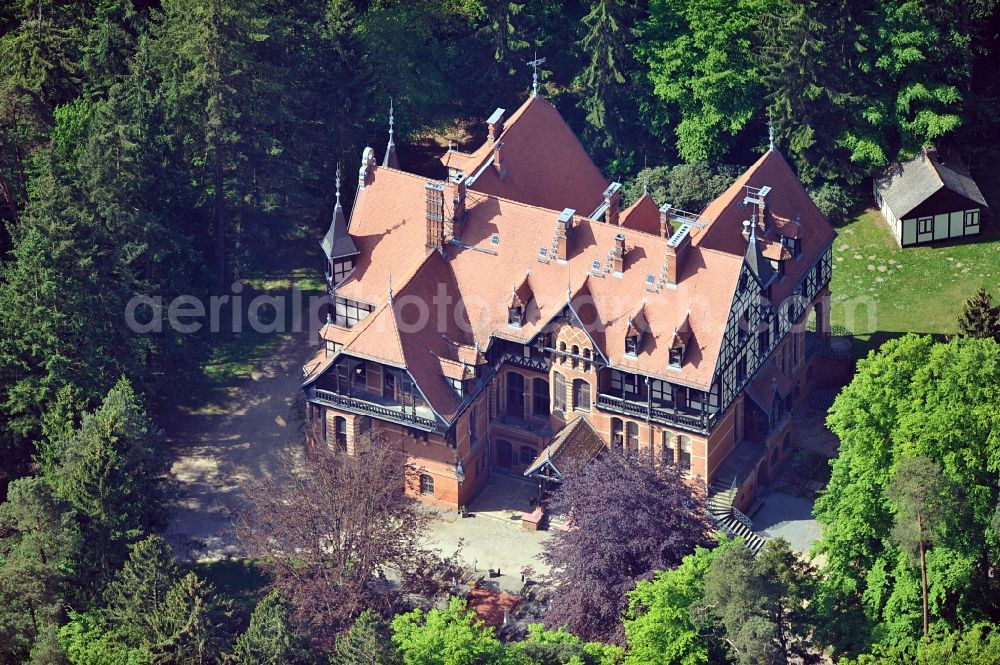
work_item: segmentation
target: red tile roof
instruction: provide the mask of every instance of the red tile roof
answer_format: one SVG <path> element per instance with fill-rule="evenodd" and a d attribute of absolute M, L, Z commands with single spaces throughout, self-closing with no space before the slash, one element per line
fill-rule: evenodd
<path fill-rule="evenodd" d="M 779 235 L 795 232 L 802 237 L 803 257 L 787 261 L 786 276 L 771 289 L 780 298 L 835 237 L 832 230 L 778 152 L 768 152 L 707 208 L 684 256 L 675 288 L 663 283 L 669 237 L 574 216 L 568 261 L 556 261 L 550 253 L 560 211 L 468 189 L 465 221 L 456 230 L 457 238 L 438 251 L 426 249 L 426 178 L 389 168 L 376 166 L 358 193 L 348 229 L 359 250 L 355 271 L 337 288 L 336 295 L 376 305 L 375 311 L 351 330 L 343 351 L 409 369 L 435 411 L 447 420 L 458 412 L 462 399 L 442 377 L 458 377 L 462 362 L 474 363 L 495 336 L 527 344 L 570 304 L 595 343 L 595 352 L 604 355 L 612 366 L 704 390 L 710 389 L 747 245 L 741 233 L 745 213 L 735 205 L 743 200 L 745 186 L 770 186 L 767 222 L 761 244 L 778 243 Z M 624 355 L 628 322 L 640 312 L 647 329 L 638 356 Z M 546 101 L 528 102 L 507 124 L 507 133 L 539 109 L 540 118 L 555 110 Z M 507 307 L 514 293 L 527 302 L 522 326 L 509 326 Z M 625 236 L 624 272 L 613 274 L 609 256 L 619 232 Z M 679 338 L 687 345 L 681 369 L 668 367 L 669 351 Z M 312 372 L 314 376 L 328 365 L 318 358 Z M 599 184 L 593 188 L 595 207 L 603 192 Z M 387 303 L 390 281 L 395 295 L 391 308 Z M 539 259 L 542 247 L 548 252 L 544 261 Z M 445 214 L 451 214 L 448 196 Z"/>
<path fill-rule="evenodd" d="M 469 179 L 469 187 L 474 190 L 550 209 L 574 208 L 580 215 L 589 215 L 603 200 L 603 193 L 609 184 L 597 168 L 576 136 L 553 105 L 542 96 L 531 97 L 504 122 L 504 128 L 497 140 L 502 146 L 500 153 L 503 160 L 503 178 L 493 164 L 493 144 L 488 140 L 471 154 L 450 150 L 441 160 L 444 165 L 462 170 Z"/>
<path fill-rule="evenodd" d="M 660 231 L 659 218 L 660 220 L 659 208 L 650 195 L 646 193 L 627 208 L 621 212 L 620 217 L 621 226 L 651 234 L 659 235 Z"/>

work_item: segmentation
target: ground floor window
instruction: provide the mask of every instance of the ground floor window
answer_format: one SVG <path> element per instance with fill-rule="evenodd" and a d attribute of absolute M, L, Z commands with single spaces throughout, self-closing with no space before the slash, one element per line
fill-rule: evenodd
<path fill-rule="evenodd" d="M 682 471 L 689 472 L 692 466 L 692 454 L 691 439 L 683 434 L 680 438 L 680 446 L 679 465 Z"/>
<path fill-rule="evenodd" d="M 336 416 L 334 420 L 335 442 L 337 449 L 342 452 L 347 452 L 347 423 L 345 418 L 338 416 Z"/>
<path fill-rule="evenodd" d="M 421 474 L 419 478 L 420 482 L 420 491 L 421 495 L 434 495 L 434 481 L 433 477 L 427 474 Z"/>

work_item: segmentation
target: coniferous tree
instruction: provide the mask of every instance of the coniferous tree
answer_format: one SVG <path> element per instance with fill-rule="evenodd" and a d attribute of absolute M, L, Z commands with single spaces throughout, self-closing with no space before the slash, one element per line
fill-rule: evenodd
<path fill-rule="evenodd" d="M 872 41 L 870 26 L 877 7 L 874 3 L 841 1 L 833 3 L 823 2 L 788 3 L 772 16 L 765 17 L 759 28 L 763 41 L 759 57 L 764 80 L 771 90 L 769 112 L 774 125 L 777 143 L 793 159 L 804 182 L 840 179 L 854 183 L 866 174 L 885 165 L 887 158 L 882 139 L 886 117 L 883 99 L 864 94 L 868 79 L 858 73 L 874 74 L 873 51 L 858 46 Z"/>
<path fill-rule="evenodd" d="M 183 664 L 205 664 L 217 662 L 221 657 L 230 637 L 227 631 L 226 622 L 232 611 L 228 600 L 219 596 L 211 585 L 201 580 L 194 572 L 190 572 L 173 585 L 154 618 L 154 630 L 151 636 L 150 650 L 154 662 L 167 662 Z"/>
<path fill-rule="evenodd" d="M 631 3 L 621 0 L 593 0 L 589 12 L 583 20 L 587 32 L 578 45 L 584 54 L 585 65 L 578 77 L 581 93 L 580 105 L 586 112 L 586 119 L 595 138 L 595 145 L 617 157 L 625 150 L 626 140 L 638 132 L 639 128 L 632 125 L 636 120 L 632 81 L 634 67 L 631 52 L 633 26 L 637 10 Z"/>
<path fill-rule="evenodd" d="M 787 541 L 779 538 L 768 542 L 756 559 L 746 547 L 732 547 L 721 549 L 713 558 L 704 578 L 704 596 L 692 610 L 696 619 L 710 618 L 722 627 L 724 642 L 734 660 L 742 665 L 758 663 L 818 663 L 821 659 L 820 652 L 809 643 L 815 621 L 806 606 L 812 599 L 815 571 L 789 548 Z"/>
<path fill-rule="evenodd" d="M 961 333 L 966 336 L 976 338 L 992 338 L 1000 342 L 1000 305 L 994 306 L 992 296 L 984 288 L 980 287 L 975 295 L 966 302 L 958 322 Z"/>
<path fill-rule="evenodd" d="M 52 635 L 62 620 L 67 599 L 70 594 L 69 584 L 77 569 L 80 536 L 72 508 L 57 498 L 41 478 L 30 477 L 16 480 L 9 485 L 7 502 L 0 504 L 0 662 L 28 662 L 31 653 L 37 647 L 35 662 L 45 662 L 40 653 L 50 651 Z"/>
<path fill-rule="evenodd" d="M 257 604 L 250 618 L 249 628 L 237 637 L 232 654 L 227 657 L 227 662 L 240 665 L 293 665 L 314 662 L 309 656 L 308 641 L 302 635 L 298 634 L 291 620 L 291 614 L 288 606 L 277 591 L 272 591 Z M 364 664 L 365 659 L 355 659 L 352 663 Z"/>
<path fill-rule="evenodd" d="M 112 576 L 128 555 L 128 545 L 153 529 L 163 526 L 174 492 L 166 475 L 169 467 L 167 454 L 162 445 L 161 432 L 154 426 L 128 382 L 123 378 L 109 393 L 98 409 L 83 416 L 80 426 L 51 455 L 61 463 L 49 475 L 58 495 L 70 502 L 78 512 L 83 530 L 88 534 L 81 562 L 88 574 L 79 583 L 94 594 Z"/>
<path fill-rule="evenodd" d="M 927 550 L 937 538 L 945 522 L 947 511 L 946 505 L 957 500 L 958 496 L 956 490 L 942 474 L 940 466 L 926 456 L 901 459 L 895 475 L 886 490 L 887 497 L 895 505 L 896 513 L 892 533 L 892 540 L 916 561 L 920 571 L 924 638 L 928 636 L 930 616 L 929 612 L 926 556 Z"/>
<path fill-rule="evenodd" d="M 357 617 L 348 630 L 337 636 L 334 653 L 331 657 L 331 665 L 396 665 L 401 661 L 390 638 L 389 628 L 379 616 L 370 610 L 366 610 Z"/>

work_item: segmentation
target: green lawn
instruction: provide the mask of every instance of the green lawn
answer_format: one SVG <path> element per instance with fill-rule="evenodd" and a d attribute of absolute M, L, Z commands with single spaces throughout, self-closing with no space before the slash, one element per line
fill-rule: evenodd
<path fill-rule="evenodd" d="M 957 332 L 957 319 L 966 300 L 982 285 L 1000 298 L 1000 239 L 988 224 L 984 236 L 973 241 L 903 249 L 898 247 L 878 211 L 869 210 L 839 228 L 833 254 L 834 260 L 832 284 L 832 324 L 846 327 L 857 336 L 863 354 L 890 338 L 911 332 L 947 335 Z"/>

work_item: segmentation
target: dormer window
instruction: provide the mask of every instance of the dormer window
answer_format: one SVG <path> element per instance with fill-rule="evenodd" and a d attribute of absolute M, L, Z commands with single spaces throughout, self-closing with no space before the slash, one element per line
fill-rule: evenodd
<path fill-rule="evenodd" d="M 625 343 L 625 354 L 634 357 L 638 354 L 640 335 L 636 334 L 626 336 Z"/>
<path fill-rule="evenodd" d="M 452 388 L 459 396 L 463 396 L 463 380 L 459 379 L 448 378 L 447 380 L 449 384 Z"/>
<path fill-rule="evenodd" d="M 508 325 L 515 327 L 521 327 L 523 320 L 523 307 L 519 305 L 508 308 Z"/>
<path fill-rule="evenodd" d="M 774 270 L 778 277 L 783 277 L 784 269 L 784 262 L 780 260 L 774 259 L 770 259 L 769 262 L 771 266 Z"/>
<path fill-rule="evenodd" d="M 683 361 L 685 346 L 677 346 L 670 349 L 668 363 L 669 367 L 676 369 L 680 369 L 682 365 Z"/>
<path fill-rule="evenodd" d="M 332 281 L 334 285 L 340 284 L 350 273 L 354 267 L 354 263 L 353 258 L 348 258 L 341 260 L 336 260 L 332 262 Z"/>
<path fill-rule="evenodd" d="M 802 239 L 788 236 L 781 236 L 781 244 L 789 251 L 793 258 L 798 258 L 801 253 L 801 240 Z"/>

